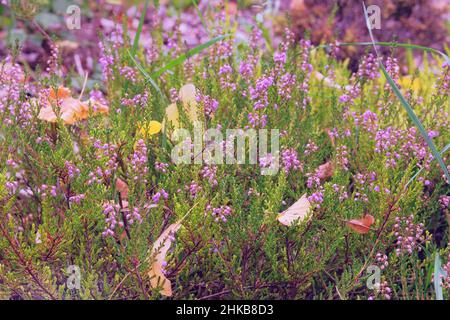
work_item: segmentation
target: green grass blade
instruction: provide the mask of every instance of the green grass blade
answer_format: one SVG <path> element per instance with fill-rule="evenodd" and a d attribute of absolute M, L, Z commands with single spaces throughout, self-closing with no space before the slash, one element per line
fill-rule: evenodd
<path fill-rule="evenodd" d="M 188 59 L 189 58 L 201 52 L 207 48 L 220 41 L 226 38 L 229 35 L 221 35 L 210 40 L 192 49 L 172 60 L 170 62 L 160 69 L 152 73 L 151 75 L 154 79 L 158 77 L 166 71 L 182 63 Z"/>
<path fill-rule="evenodd" d="M 410 49 L 415 49 L 420 50 L 431 53 L 437 54 L 444 58 L 447 63 L 450 63 L 450 58 L 444 53 L 436 49 L 424 46 L 413 44 L 406 43 L 386 42 L 350 42 L 346 43 L 339 43 L 335 46 L 373 46 L 374 43 L 376 46 L 393 47 L 391 48 L 400 47 Z M 332 47 L 329 45 L 321 45 L 314 48 L 315 49 L 327 48 L 328 49 Z"/>
<path fill-rule="evenodd" d="M 198 16 L 200 20 L 202 25 L 206 32 L 210 35 L 211 33 L 204 18 L 203 14 L 198 6 L 197 1 L 199 0 L 193 0 L 192 2 L 196 10 Z"/>
<path fill-rule="evenodd" d="M 378 52 L 377 47 L 374 45 L 375 41 L 372 31 L 372 29 L 369 21 L 367 9 L 364 0 L 362 3 L 364 14 L 366 25 L 366 26 L 368 30 L 373 47 L 380 64 L 381 64 L 380 56 Z"/>
<path fill-rule="evenodd" d="M 438 252 L 437 251 L 435 255 L 434 272 L 434 285 L 436 297 L 436 300 L 444 300 L 443 296 L 443 292 L 441 282 L 441 276 L 442 276 L 446 277 L 447 276 L 444 270 L 442 270 L 440 257 Z"/>
<path fill-rule="evenodd" d="M 414 174 L 412 178 L 406 183 L 405 188 L 405 189 L 410 185 L 408 184 L 412 183 L 423 170 L 425 168 L 421 167 L 416 174 Z M 450 149 L 450 144 L 447 144 L 440 152 L 441 156 L 449 149 Z"/>
<path fill-rule="evenodd" d="M 150 83 L 161 96 L 162 97 L 164 101 L 168 102 L 168 98 L 167 98 L 154 80 L 136 60 L 129 50 L 128 53 L 128 54 L 131 59 L 134 63 L 138 69 L 143 75 Z"/>
<path fill-rule="evenodd" d="M 400 90 L 386 70 L 381 60 L 380 56 L 376 47 L 375 42 L 370 25 L 368 14 L 365 5 L 363 1 L 363 6 L 366 24 L 371 38 L 373 47 L 376 53 L 378 62 L 380 67 L 390 86 L 394 93 L 402 104 L 408 115 L 418 129 L 428 145 L 434 157 L 438 162 L 444 172 L 446 177 L 447 183 L 450 183 L 450 175 L 444 162 L 441 156 L 425 128 L 415 113 L 412 108 L 404 97 Z"/>
<path fill-rule="evenodd" d="M 441 156 L 420 120 L 414 112 L 412 108 L 406 100 L 397 86 L 386 70 L 383 64 L 380 61 L 380 66 L 382 71 L 395 94 L 407 112 L 410 118 L 418 129 L 428 145 L 434 157 L 438 162 L 445 174 L 447 180 L 450 184 L 450 175 L 444 162 Z"/>
<path fill-rule="evenodd" d="M 260 22 L 257 23 L 259 24 L 257 24 L 262 33 L 262 35 L 265 41 L 267 47 L 270 52 L 273 53 L 273 48 L 271 38 L 272 40 L 272 38 L 268 29 Z"/>
<path fill-rule="evenodd" d="M 144 20 L 148 9 L 149 1 L 150 0 L 146 0 L 144 6 L 143 12 L 141 14 L 137 30 L 135 36 L 133 45 L 131 51 L 132 56 L 134 56 L 136 53 L 139 43 L 140 36 L 142 31 Z"/>

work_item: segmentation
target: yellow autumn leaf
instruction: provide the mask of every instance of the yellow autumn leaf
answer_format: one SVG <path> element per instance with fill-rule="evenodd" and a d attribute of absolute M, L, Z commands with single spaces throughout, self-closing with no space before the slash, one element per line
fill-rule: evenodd
<path fill-rule="evenodd" d="M 147 138 L 160 132 L 162 127 L 162 125 L 160 122 L 152 120 L 150 122 L 139 125 L 138 134 L 139 132 L 140 137 Z"/>
<path fill-rule="evenodd" d="M 150 283 L 152 288 L 157 288 L 161 287 L 162 289 L 160 293 L 165 296 L 172 296 L 172 289 L 170 280 L 168 280 L 164 274 L 163 269 L 163 265 L 165 261 L 167 253 L 172 243 L 173 239 L 172 235 L 178 231 L 181 226 L 181 222 L 176 222 L 178 223 L 171 224 L 160 236 L 154 243 L 152 248 L 151 255 L 153 258 L 152 264 L 148 272 L 150 279 Z"/>
<path fill-rule="evenodd" d="M 290 207 L 286 210 L 278 215 L 277 219 L 282 225 L 290 226 L 296 223 L 303 221 L 307 215 L 310 208 L 310 204 L 305 193 L 301 198 Z"/>
<path fill-rule="evenodd" d="M 161 130 L 163 125 L 159 122 L 153 120 L 143 125 L 138 125 L 137 138 L 140 139 L 146 139 L 150 138 L 150 136 L 158 134 Z M 136 149 L 138 141 L 136 141 L 134 145 L 134 149 Z"/>
<path fill-rule="evenodd" d="M 160 132 L 162 127 L 162 124 L 160 122 L 152 120 L 153 121 L 150 121 L 148 128 L 148 134 L 153 135 L 154 135 Z"/>

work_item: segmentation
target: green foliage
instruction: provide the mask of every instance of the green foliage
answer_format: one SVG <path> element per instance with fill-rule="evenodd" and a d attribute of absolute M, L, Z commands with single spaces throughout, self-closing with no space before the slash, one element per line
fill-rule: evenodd
<path fill-rule="evenodd" d="M 171 280 L 175 299 L 221 298 L 260 299 L 366 299 L 373 295 L 381 299 L 386 298 L 367 288 L 367 266 L 377 264 L 376 253 L 387 255 L 388 266 L 382 270 L 382 280 L 390 284 L 392 299 L 434 299 L 436 295 L 431 281 L 435 254 L 448 237 L 448 226 L 441 219 L 445 211 L 439 204 L 439 196 L 449 194 L 441 170 L 430 159 L 423 137 L 413 131 L 401 106 L 406 98 L 399 102 L 381 78 L 368 79 L 351 75 L 345 62 L 337 61 L 323 50 L 311 51 L 298 45 L 289 45 L 284 72 L 294 75 L 296 80 L 288 100 L 277 91 L 280 80 L 272 55 L 244 44 L 234 48 L 232 57 L 209 56 L 207 48 L 214 52 L 231 37 L 219 36 L 183 55 L 162 54 L 158 61 L 146 63 L 137 39 L 132 45 L 126 35 L 123 44 L 114 53 L 113 75 L 101 88 L 108 95 L 109 115 L 96 115 L 72 125 L 40 121 L 35 111 L 29 125 L 2 126 L 0 190 L 0 298 L 49 299 L 161 299 L 160 291 L 151 287 L 148 274 L 150 249 L 167 226 L 185 217 L 167 257 L 167 277 Z M 217 100 L 218 108 L 212 117 L 200 115 L 201 122 L 209 128 L 245 128 L 254 103 L 247 95 L 262 75 L 274 75 L 276 84 L 268 89 L 267 128 L 285 130 L 280 139 L 281 151 L 293 148 L 297 153 L 302 169 L 287 171 L 283 168 L 274 176 L 262 176 L 259 165 L 216 165 L 215 183 L 202 176 L 203 164 L 176 165 L 169 160 L 174 142 L 171 138 L 172 127 L 167 122 L 163 132 L 144 138 L 140 133 L 140 126 L 152 120 L 163 121 L 171 90 L 192 81 L 200 92 Z M 431 70 L 423 70 L 414 75 L 422 85 L 416 92 L 409 86 L 408 104 L 421 119 L 424 127 L 442 129 L 439 135 L 433 138 L 433 145 L 444 146 L 450 141 L 441 110 L 449 111 L 448 99 L 439 93 L 440 77 Z M 427 235 L 411 253 L 397 254 L 396 219 L 412 216 L 414 224 L 425 223 Z M 123 213 L 126 199 L 129 211 L 139 208 L 143 222 L 117 228 L 114 236 L 103 237 L 106 226 L 104 207 L 110 204 L 120 205 L 119 213 Z M 276 218 L 305 193 L 309 196 L 320 193 L 322 201 L 315 201 L 307 221 L 288 227 L 280 224 Z M 350 104 L 338 99 L 347 91 L 328 85 L 301 63 L 308 64 L 337 83 L 361 88 Z M 345 222 L 365 215 L 370 214 L 376 219 L 371 231 L 363 235 L 352 231 Z M 141 176 L 136 174 L 133 161 L 140 138 L 147 148 L 146 169 Z M 377 143 L 376 130 L 399 130 L 399 138 L 388 141 L 391 149 L 383 150 Z M 310 181 L 320 166 L 328 162 L 333 164 L 333 174 L 316 185 Z M 80 289 L 68 289 L 69 265 L 80 269 Z M 257 61 L 253 76 L 247 77 L 239 72 L 239 65 L 251 56 Z M 224 86 L 218 73 L 225 64 L 231 68 L 230 81 L 237 85 L 236 91 Z M 229 206 L 233 209 L 226 222 L 216 219 L 208 209 Z M 138 80 L 133 82 L 118 71 L 122 66 L 137 67 Z M 148 94 L 143 106 L 125 106 L 122 99 Z M 117 177 L 126 182 L 130 190 L 125 200 L 116 186 Z M 377 115 L 375 130 L 363 121 L 366 110 Z M 170 195 L 155 205 L 152 199 L 162 188 Z M 69 179 L 67 163 L 73 164 L 80 172 Z M 156 162 L 169 163 L 166 174 L 155 169 Z M 183 113 L 180 122 L 191 130 L 193 124 Z M 164 52 L 161 36 L 155 31 L 159 52 Z M 194 197 L 188 189 L 193 182 L 200 186 Z M 416 153 L 404 147 L 408 142 L 418 146 Z M 389 163 L 393 152 L 399 152 L 394 166 Z M 233 35 L 233 27 L 224 25 L 224 33 Z M 71 201 L 72 197 L 84 195 L 80 201 Z M 103 175 L 92 182 L 99 169 Z M 56 79 L 56 84 L 64 84 L 64 79 Z M 311 143 L 319 147 L 311 152 Z M 447 161 L 443 152 L 441 165 Z M 52 196 L 51 186 L 58 190 Z M 426 154 L 419 159 L 419 151 Z M 309 89 L 300 89 L 304 83 Z"/>

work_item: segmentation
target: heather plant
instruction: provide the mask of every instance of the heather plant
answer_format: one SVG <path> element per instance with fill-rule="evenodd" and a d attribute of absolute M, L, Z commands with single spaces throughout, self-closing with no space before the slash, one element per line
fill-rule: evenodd
<path fill-rule="evenodd" d="M 210 38 L 203 45 L 186 51 L 180 32 L 165 34 L 158 23 L 151 29 L 140 23 L 141 33 L 129 33 L 127 21 L 118 22 L 98 45 L 100 55 L 96 68 L 101 72 L 102 80 L 90 79 L 89 73 L 74 86 L 75 71 L 62 67 L 56 43 L 49 69 L 33 72 L 17 63 L 17 51 L 10 51 L 0 66 L 0 165 L 0 299 L 423 299 L 436 299 L 433 277 L 436 253 L 443 258 L 442 270 L 448 270 L 448 180 L 425 140 L 377 66 L 376 58 L 369 48 L 361 58 L 357 73 L 349 70 L 347 61 L 337 60 L 332 50 L 313 47 L 308 39 L 299 39 L 287 28 L 279 46 L 271 48 L 257 23 L 247 30 L 249 42 L 237 42 L 236 24 L 221 6 L 204 17 Z M 440 55 L 424 56 L 425 67 L 420 70 L 409 64 L 407 76 L 400 73 L 396 55 L 403 48 L 395 48 L 381 61 L 419 118 L 448 168 L 448 155 L 444 148 L 449 142 L 449 66 Z M 229 141 L 207 141 L 189 164 L 175 164 L 171 156 L 173 148 L 183 142 L 190 151 L 193 141 L 178 139 L 175 129 L 184 128 L 194 135 L 195 122 L 226 133 L 226 129 L 279 129 L 279 150 L 270 150 L 254 164 L 213 164 L 198 160 L 211 144 L 227 153 Z M 380 277 L 375 287 L 368 286 L 369 267 L 379 267 Z M 260 173 L 279 158 L 280 170 L 271 176 Z M 440 276 L 445 299 L 450 295 L 448 277 Z M 304 209 L 299 220 L 289 218 L 296 204 Z M 141 46 L 141 39 L 151 41 L 151 46 Z"/>

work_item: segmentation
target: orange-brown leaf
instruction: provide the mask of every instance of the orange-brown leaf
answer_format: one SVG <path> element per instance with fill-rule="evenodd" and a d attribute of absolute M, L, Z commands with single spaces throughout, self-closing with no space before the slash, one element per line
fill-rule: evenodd
<path fill-rule="evenodd" d="M 364 218 L 358 219 L 353 219 L 346 222 L 347 226 L 356 232 L 360 234 L 364 234 L 368 233 L 371 229 L 371 225 L 373 224 L 375 220 L 373 216 L 369 214 L 368 214 L 363 217 Z"/>
<path fill-rule="evenodd" d="M 332 161 L 329 161 L 325 163 L 318 167 L 317 172 L 317 176 L 318 176 L 320 180 L 326 180 L 332 177 L 334 173 L 334 165 Z"/>
<path fill-rule="evenodd" d="M 49 100 L 55 101 L 59 99 L 65 99 L 69 97 L 70 97 L 71 93 L 70 94 L 70 89 L 66 88 L 67 87 L 60 86 L 55 92 L 54 88 L 50 88 L 49 96 Z"/>
<path fill-rule="evenodd" d="M 70 96 L 70 90 L 64 87 L 60 87 L 55 91 L 52 87 L 47 100 L 43 102 L 44 104 L 39 113 L 38 118 L 45 121 L 52 122 L 56 122 L 58 118 L 53 109 L 58 109 L 57 112 L 65 124 L 71 125 L 80 120 L 86 120 L 89 116 L 89 109 L 91 105 L 94 114 L 101 113 L 108 113 L 109 109 L 108 106 L 101 104 L 94 100 L 88 100 L 87 102 L 83 102 Z"/>
<path fill-rule="evenodd" d="M 116 183 L 116 189 L 120 194 L 122 199 L 126 199 L 128 196 L 129 189 L 127 184 L 126 183 L 126 182 L 119 178 L 117 178 Z"/>

